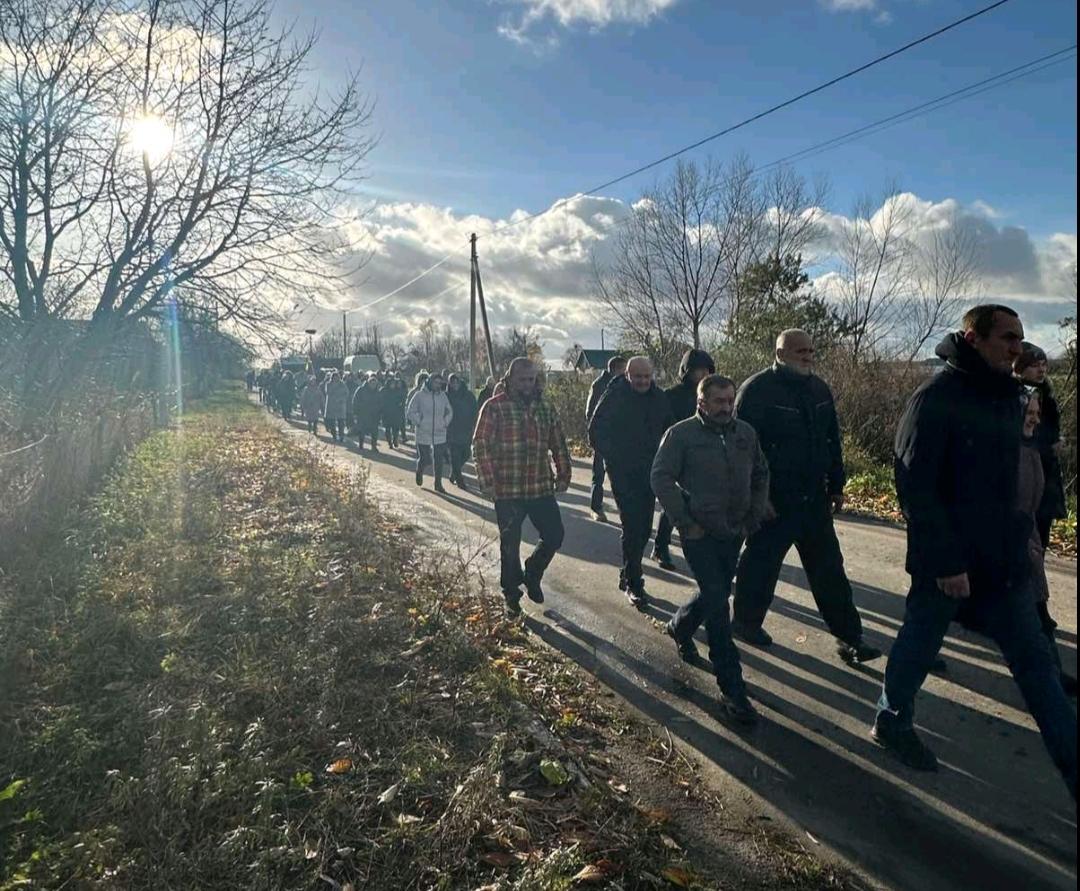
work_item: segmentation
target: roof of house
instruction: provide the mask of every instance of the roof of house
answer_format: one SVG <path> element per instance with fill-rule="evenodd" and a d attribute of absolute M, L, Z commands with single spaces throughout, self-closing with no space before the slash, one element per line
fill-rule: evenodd
<path fill-rule="evenodd" d="M 585 349 L 581 349 L 575 362 L 575 368 L 590 368 L 600 370 L 605 369 L 609 360 L 614 357 L 622 354 L 617 350 Z"/>

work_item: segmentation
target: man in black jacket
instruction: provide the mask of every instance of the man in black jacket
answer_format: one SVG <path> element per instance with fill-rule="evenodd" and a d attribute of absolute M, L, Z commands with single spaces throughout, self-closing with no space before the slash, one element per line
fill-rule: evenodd
<path fill-rule="evenodd" d="M 697 349 L 690 349 L 683 356 L 679 368 L 680 383 L 665 390 L 672 412 L 673 424 L 689 418 L 696 414 L 698 399 L 698 384 L 707 376 L 715 373 L 715 365 L 711 357 L 707 352 Z M 671 570 L 675 569 L 670 553 L 670 544 L 673 528 L 671 520 L 664 511 L 661 515 L 655 538 L 652 556 L 662 569 Z"/>
<path fill-rule="evenodd" d="M 1018 511 L 1017 494 L 1021 432 L 1020 384 L 1011 377 L 1013 363 L 1020 354 L 1024 328 L 1014 310 L 998 305 L 976 306 L 964 316 L 963 331 L 949 335 L 936 349 L 946 368 L 916 389 L 899 423 L 894 446 L 896 490 L 907 524 L 907 569 L 911 577 L 904 621 L 890 654 L 872 736 L 875 741 L 915 769 L 935 770 L 938 762 L 913 729 L 914 699 L 953 619 L 992 637 L 1000 648 L 1053 758 L 1076 799 L 1077 725 L 1036 611 L 1027 545 L 1032 522 Z"/>
<path fill-rule="evenodd" d="M 586 423 L 590 423 L 598 405 L 606 390 L 613 380 L 622 376 L 626 370 L 627 360 L 621 356 L 614 356 L 607 362 L 607 368 L 591 384 L 585 411 Z M 590 499 L 590 507 L 593 519 L 606 524 L 607 518 L 603 508 L 604 496 L 603 486 L 605 475 L 604 455 L 593 445 L 592 480 Z"/>
<path fill-rule="evenodd" d="M 773 642 L 762 626 L 773 597 L 785 555 L 793 545 L 797 548 L 816 605 L 837 642 L 837 653 L 848 664 L 876 659 L 882 652 L 863 643 L 861 620 L 855 606 L 830 512 L 843 508 L 845 478 L 838 420 L 829 386 L 813 373 L 814 346 L 806 332 L 793 328 L 778 335 L 775 364 L 745 380 L 736 397 L 736 416 L 755 427 L 770 468 L 770 502 L 775 516 L 750 537 L 739 563 L 734 608 L 733 634 L 742 640 L 763 647 Z"/>
<path fill-rule="evenodd" d="M 625 376 L 612 380 L 592 415 L 589 428 L 590 443 L 605 459 L 622 526 L 622 561 L 619 586 L 635 607 L 643 608 L 649 600 L 643 584 L 642 558 L 652 529 L 655 501 L 650 481 L 652 465 L 660 441 L 672 420 L 669 403 L 663 392 L 655 386 L 650 359 L 639 356 L 627 362 Z"/>

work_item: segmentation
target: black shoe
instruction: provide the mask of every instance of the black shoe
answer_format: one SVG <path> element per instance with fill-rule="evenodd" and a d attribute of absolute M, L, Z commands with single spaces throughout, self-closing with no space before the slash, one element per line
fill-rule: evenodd
<path fill-rule="evenodd" d="M 520 589 L 515 589 L 511 591 L 503 591 L 505 603 L 505 609 L 507 617 L 511 619 L 519 618 L 522 614 L 520 603 L 522 596 Z"/>
<path fill-rule="evenodd" d="M 650 600 L 649 596 L 643 587 L 633 587 L 627 586 L 625 592 L 630 604 L 640 611 L 644 611 L 645 607 L 649 604 Z"/>
<path fill-rule="evenodd" d="M 759 716 L 745 693 L 735 696 L 730 696 L 721 692 L 718 703 L 721 716 L 731 719 L 744 726 L 752 726 L 758 723 Z"/>
<path fill-rule="evenodd" d="M 673 622 L 670 621 L 664 625 L 666 634 L 674 640 L 676 644 L 679 656 L 683 661 L 691 664 L 696 662 L 698 657 L 698 653 L 695 645 L 691 639 L 683 638 L 678 635 L 674 626 Z"/>
<path fill-rule="evenodd" d="M 417 486 L 422 486 L 423 482 L 423 473 L 420 471 L 416 471 L 415 476 L 415 482 Z"/>
<path fill-rule="evenodd" d="M 1074 699 L 1077 698 L 1077 678 L 1064 672 L 1060 674 L 1062 686 L 1067 696 Z"/>
<path fill-rule="evenodd" d="M 669 571 L 674 571 L 676 568 L 671 557 L 669 550 L 665 548 L 653 548 L 652 557 L 657 563 L 660 568 Z"/>
<path fill-rule="evenodd" d="M 441 494 L 447 494 L 447 490 L 444 487 L 441 482 L 436 482 L 434 486 L 434 491 Z"/>
<path fill-rule="evenodd" d="M 948 670 L 948 664 L 943 657 L 937 656 L 931 662 L 929 670 L 931 673 L 940 674 L 945 674 Z"/>
<path fill-rule="evenodd" d="M 882 656 L 882 651 L 860 641 L 853 645 L 842 642 L 837 642 L 837 654 L 845 664 L 852 666 L 875 660 Z"/>
<path fill-rule="evenodd" d="M 761 626 L 751 627 L 738 622 L 731 622 L 731 629 L 733 637 L 754 646 L 767 647 L 773 643 L 773 639 Z"/>
<path fill-rule="evenodd" d="M 525 581 L 526 594 L 531 601 L 540 604 L 544 603 L 545 597 L 539 579 L 527 575 Z"/>
<path fill-rule="evenodd" d="M 599 523 L 608 524 L 608 519 L 604 511 L 602 509 L 592 511 L 592 516 L 593 520 Z"/>
<path fill-rule="evenodd" d="M 877 716 L 871 732 L 871 737 L 875 743 L 887 750 L 904 764 L 916 770 L 931 772 L 938 770 L 938 762 L 934 753 L 921 740 L 913 727 L 901 724 L 898 716 L 888 711 L 880 711 Z"/>

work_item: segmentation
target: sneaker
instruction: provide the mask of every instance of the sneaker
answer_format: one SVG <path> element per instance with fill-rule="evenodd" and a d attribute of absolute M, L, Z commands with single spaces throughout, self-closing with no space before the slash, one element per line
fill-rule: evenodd
<path fill-rule="evenodd" d="M 625 590 L 627 598 L 632 606 L 639 610 L 643 611 L 650 601 L 649 596 L 643 587 L 631 587 L 627 586 Z"/>
<path fill-rule="evenodd" d="M 921 740 L 913 727 L 901 724 L 899 717 L 890 711 L 880 711 L 877 716 L 871 732 L 871 737 L 876 744 L 887 750 L 902 763 L 917 770 L 931 772 L 938 770 L 938 762 L 936 756 Z"/>
<path fill-rule="evenodd" d="M 657 563 L 660 568 L 669 571 L 674 571 L 676 568 L 671 557 L 669 550 L 665 548 L 660 549 L 654 548 L 652 553 L 652 557 Z"/>
<path fill-rule="evenodd" d="M 608 524 L 608 518 L 603 510 L 598 510 L 596 511 L 592 511 L 591 515 L 593 520 L 599 523 Z"/>
<path fill-rule="evenodd" d="M 522 616 L 522 611 L 520 605 L 520 601 L 522 597 L 522 592 L 518 589 L 511 591 L 503 591 L 505 603 L 505 609 L 507 617 L 511 619 L 516 619 Z"/>
<path fill-rule="evenodd" d="M 665 624 L 665 633 L 675 641 L 680 658 L 685 662 L 690 663 L 696 663 L 698 655 L 696 647 L 691 639 L 683 638 L 678 635 L 672 620 Z"/>
<path fill-rule="evenodd" d="M 752 726 L 758 723 L 759 716 L 745 693 L 733 696 L 721 692 L 718 703 L 720 713 L 722 717 L 729 718 L 744 726 Z"/>
<path fill-rule="evenodd" d="M 751 627 L 739 622 L 732 621 L 731 626 L 732 635 L 737 639 L 754 646 L 767 647 L 773 643 L 773 639 L 761 626 Z"/>
<path fill-rule="evenodd" d="M 844 663 L 850 666 L 875 660 L 882 656 L 881 650 L 860 641 L 853 645 L 842 642 L 837 642 L 837 654 Z"/>

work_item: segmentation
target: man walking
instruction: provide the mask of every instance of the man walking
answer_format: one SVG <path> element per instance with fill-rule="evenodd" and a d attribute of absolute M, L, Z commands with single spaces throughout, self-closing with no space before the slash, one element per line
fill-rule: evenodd
<path fill-rule="evenodd" d="M 674 423 L 684 420 L 693 416 L 697 410 L 698 400 L 698 385 L 702 379 L 716 371 L 713 360 L 707 352 L 697 349 L 690 349 L 683 356 L 679 368 L 680 383 L 665 390 L 671 409 Z M 675 569 L 670 553 L 670 543 L 673 529 L 672 524 L 666 513 L 662 513 L 658 525 L 652 556 L 661 568 L 670 571 Z"/>
<path fill-rule="evenodd" d="M 445 458 L 448 429 L 453 417 L 453 409 L 445 390 L 446 380 L 437 372 L 426 378 L 423 384 L 410 400 L 407 411 L 408 420 L 414 425 L 417 456 L 415 471 L 416 486 L 422 486 L 424 465 L 430 463 L 433 470 L 435 492 L 445 493 L 442 476 Z"/>
<path fill-rule="evenodd" d="M 680 609 L 665 630 L 675 639 L 682 659 L 695 662 L 697 654 L 691 637 L 702 623 L 706 624 L 710 656 L 721 693 L 721 708 L 741 723 L 755 723 L 757 715 L 747 697 L 738 654 L 731 635 L 728 601 L 742 538 L 759 526 L 767 510 L 769 470 L 752 426 L 734 419 L 735 383 L 722 375 L 709 375 L 700 381 L 697 414 L 672 426 L 665 434 L 651 470 L 651 485 L 666 513 L 680 530 L 683 549 L 700 589 L 694 598 Z"/>
<path fill-rule="evenodd" d="M 520 356 L 510 364 L 502 390 L 482 405 L 473 440 L 474 460 L 480 489 L 493 498 L 500 536 L 501 586 L 509 616 L 520 615 L 521 585 L 525 586 L 529 599 L 543 603 L 542 576 L 563 541 L 564 529 L 555 494 L 569 489 L 572 467 L 568 448 L 558 416 L 548 403 L 536 398 L 536 366 L 529 360 Z M 527 516 L 541 538 L 522 570 L 520 555 L 522 526 Z"/>
<path fill-rule="evenodd" d="M 866 662 L 881 657 L 881 651 L 862 642 L 862 622 L 856 609 L 831 514 L 843 508 L 845 476 L 839 426 L 832 394 L 827 384 L 813 373 L 815 350 L 811 339 L 805 331 L 791 328 L 778 335 L 774 365 L 745 380 L 736 397 L 736 417 L 754 426 L 769 464 L 771 505 L 775 515 L 750 537 L 738 565 L 733 630 L 735 636 L 753 645 L 768 646 L 773 640 L 761 626 L 774 596 L 784 558 L 793 544 L 798 551 L 814 599 L 824 621 L 837 640 L 837 654 L 849 664 Z"/>
<path fill-rule="evenodd" d="M 947 362 L 943 371 L 917 388 L 900 420 L 893 451 L 898 500 L 907 521 L 907 569 L 911 577 L 904 621 L 890 653 L 872 737 L 910 767 L 935 771 L 938 760 L 913 729 L 914 701 L 952 620 L 960 621 L 995 639 L 1041 732 L 1045 744 L 1075 800 L 1077 775 L 1077 724 L 1033 602 L 1031 568 L 1026 537 L 1017 524 L 1017 493 L 1021 439 L 1020 383 L 1010 376 L 1022 348 L 1023 326 L 1014 309 L 992 304 L 975 306 L 963 318 L 963 331 L 948 335 L 936 351 Z"/>
<path fill-rule="evenodd" d="M 621 521 L 622 560 L 619 586 L 634 606 L 641 609 L 649 602 L 643 579 L 642 561 L 652 528 L 655 499 L 650 483 L 650 473 L 659 443 L 672 421 L 670 406 L 666 395 L 654 384 L 652 364 L 648 358 L 639 355 L 629 360 L 624 375 L 611 381 L 594 410 L 589 427 L 589 439 L 595 453 L 603 455 Z"/>
<path fill-rule="evenodd" d="M 614 355 L 608 362 L 606 368 L 591 384 L 585 410 L 586 424 L 590 425 L 594 414 L 599 403 L 611 382 L 624 374 L 627 363 L 626 358 Z M 607 523 L 607 518 L 603 508 L 604 496 L 605 460 L 603 455 L 595 445 L 593 445 L 592 472 L 592 480 L 590 496 L 590 507 L 593 519 L 602 523 Z"/>

